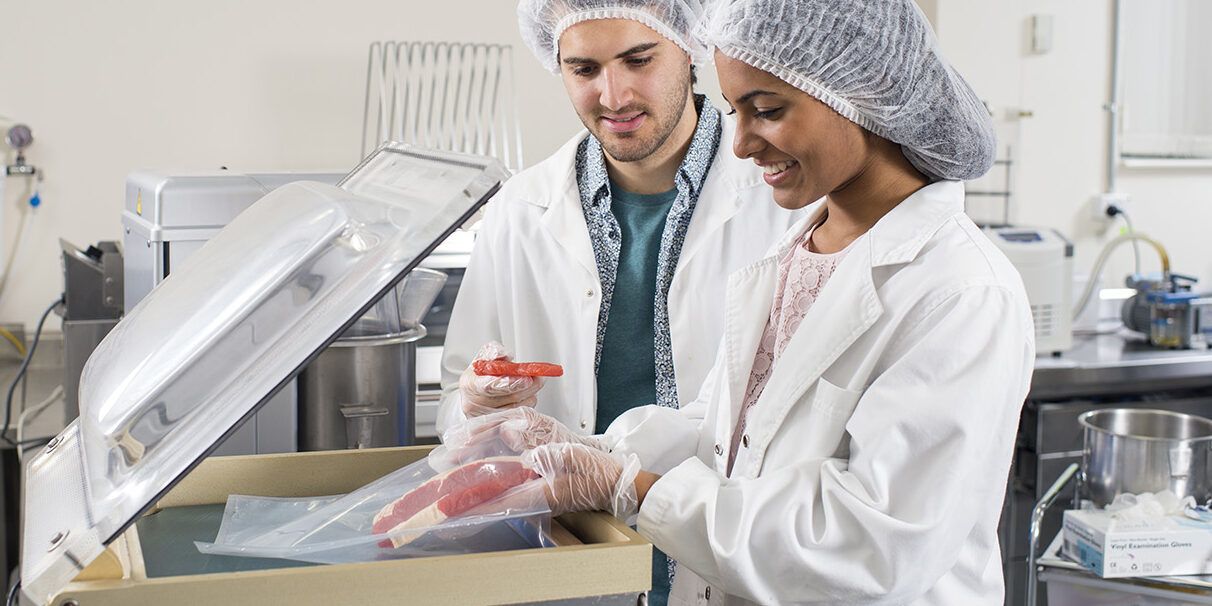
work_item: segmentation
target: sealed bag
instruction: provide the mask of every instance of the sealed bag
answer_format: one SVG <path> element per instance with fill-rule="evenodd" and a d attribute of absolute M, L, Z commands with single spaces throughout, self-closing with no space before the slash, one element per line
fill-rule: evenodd
<path fill-rule="evenodd" d="M 498 551 L 554 546 L 549 536 L 550 514 L 540 477 L 521 463 L 518 451 L 497 440 L 489 440 L 453 451 L 440 446 L 424 459 L 400 469 L 346 495 L 305 498 L 275 498 L 233 495 L 227 501 L 221 526 L 213 543 L 196 543 L 199 550 L 205 554 L 278 558 L 320 563 L 343 563 L 422 556 Z"/>

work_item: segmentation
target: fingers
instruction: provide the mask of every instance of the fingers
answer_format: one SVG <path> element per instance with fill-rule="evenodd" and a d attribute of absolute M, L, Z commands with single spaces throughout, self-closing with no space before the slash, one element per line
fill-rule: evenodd
<path fill-rule="evenodd" d="M 518 409 L 533 409 L 537 404 L 537 398 L 531 397 L 521 401 L 496 407 L 485 406 L 477 404 L 464 400 L 462 407 L 465 416 L 469 419 L 491 415 L 506 411 Z"/>
<path fill-rule="evenodd" d="M 553 418 L 538 412 L 533 407 L 534 402 L 527 401 L 504 408 L 491 409 L 480 407 L 467 409 L 468 420 L 447 430 L 443 437 L 443 443 L 455 447 L 469 447 L 484 444 L 494 444 L 519 453 L 547 444 L 562 443 L 578 444 L 604 452 L 608 451 L 603 440 L 596 436 L 581 437 Z"/>
<path fill-rule="evenodd" d="M 516 406 L 533 406 L 537 401 L 537 394 L 543 385 L 542 380 L 534 377 L 511 377 L 479 376 L 470 367 L 460 376 L 459 387 L 463 402 L 464 413 L 470 416 L 478 416 L 498 409 Z"/>
<path fill-rule="evenodd" d="M 536 395 L 542 386 L 542 378 L 518 376 L 478 376 L 472 371 L 465 374 L 466 381 L 461 377 L 460 388 L 474 397 L 484 400 L 502 399 L 512 401 Z"/>
<path fill-rule="evenodd" d="M 481 416 L 502 410 L 520 407 L 533 407 L 537 405 L 537 395 L 544 385 L 541 377 L 515 376 L 477 375 L 473 368 L 474 364 L 464 370 L 459 381 L 459 390 L 462 397 L 462 409 L 467 418 Z M 473 361 L 502 359 L 510 361 L 510 354 L 501 343 L 493 341 L 485 344 L 477 353 Z"/>
<path fill-rule="evenodd" d="M 559 443 L 539 446 L 522 454 L 523 464 L 545 479 L 551 491 L 551 509 L 556 513 L 597 510 L 612 511 L 626 509 L 628 500 L 624 497 L 620 507 L 616 505 L 616 489 L 620 484 L 623 466 L 617 457 L 582 444 Z"/>
<path fill-rule="evenodd" d="M 506 349 L 504 345 L 496 341 L 489 341 L 480 348 L 473 359 L 476 360 L 490 360 L 502 358 L 511 358 L 510 352 Z"/>
<path fill-rule="evenodd" d="M 640 461 L 637 455 L 631 453 L 622 462 L 619 472 L 619 476 L 613 490 L 611 506 L 611 512 L 615 517 L 630 523 L 630 519 L 639 513 L 639 501 L 635 483 L 641 469 Z"/>
<path fill-rule="evenodd" d="M 516 408 L 533 408 L 538 402 L 536 394 L 541 387 L 541 383 L 531 380 L 529 385 L 511 395 L 503 396 L 486 396 L 473 389 L 465 389 L 461 384 L 462 408 L 466 417 L 476 417 Z"/>
<path fill-rule="evenodd" d="M 540 424 L 531 423 L 524 419 L 515 419 L 502 423 L 499 427 L 499 436 L 504 443 L 520 452 L 526 451 L 551 442 L 550 432 L 545 430 Z"/>
<path fill-rule="evenodd" d="M 469 419 L 463 423 L 451 427 L 442 435 L 442 442 L 449 447 L 458 449 L 480 451 L 486 448 L 506 451 L 513 454 L 518 454 L 546 442 L 548 432 L 543 428 L 554 421 L 530 407 L 516 407 L 504 410 L 493 410 L 482 416 L 469 415 Z"/>
<path fill-rule="evenodd" d="M 560 515 L 568 511 L 559 495 L 556 484 L 559 480 L 560 475 L 551 464 L 551 454 L 546 446 L 541 446 L 525 452 L 521 455 L 522 465 L 539 475 L 544 485 L 544 490 L 549 506 L 552 510 L 553 515 Z"/>

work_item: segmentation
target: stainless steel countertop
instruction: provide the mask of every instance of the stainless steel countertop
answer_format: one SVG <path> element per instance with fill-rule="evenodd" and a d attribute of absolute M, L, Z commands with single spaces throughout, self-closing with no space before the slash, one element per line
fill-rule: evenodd
<path fill-rule="evenodd" d="M 1037 358 L 1029 399 L 1049 399 L 1076 396 L 1109 395 L 1212 386 L 1212 349 L 1188 350 L 1165 350 L 1151 347 L 1139 335 L 1123 329 L 1113 333 L 1094 336 L 1075 336 L 1073 348 L 1059 356 L 1041 356 Z"/>

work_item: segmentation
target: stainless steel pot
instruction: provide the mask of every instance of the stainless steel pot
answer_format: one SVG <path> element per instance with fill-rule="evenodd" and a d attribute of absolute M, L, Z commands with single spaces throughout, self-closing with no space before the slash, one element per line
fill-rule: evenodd
<path fill-rule="evenodd" d="M 1088 412 L 1078 418 L 1084 432 L 1084 444 L 1081 481 L 1083 496 L 1101 507 L 1111 503 L 1118 494 L 1152 492 L 1171 490 L 1180 497 L 1191 495 L 1201 504 L 1212 497 L 1212 481 L 1210 463 L 1212 456 L 1212 420 L 1197 416 L 1152 409 L 1108 409 Z"/>
<path fill-rule="evenodd" d="M 331 345 L 300 373 L 298 384 L 298 448 L 304 451 L 385 447 L 415 444 L 416 366 L 416 344 L 428 332 L 419 322 L 445 284 L 446 274 L 417 267 L 355 322 Z"/>
<path fill-rule="evenodd" d="M 415 444 L 415 415 L 416 381 L 415 366 L 416 342 L 425 336 L 424 326 L 417 326 L 406 331 L 380 336 L 340 338 L 328 348 L 299 375 L 298 390 L 299 408 L 298 429 L 298 447 L 303 451 L 388 447 Z"/>

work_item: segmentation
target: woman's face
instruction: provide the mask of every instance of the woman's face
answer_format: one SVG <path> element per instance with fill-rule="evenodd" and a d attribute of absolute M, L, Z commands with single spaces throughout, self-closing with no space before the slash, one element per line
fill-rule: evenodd
<path fill-rule="evenodd" d="M 870 141 L 865 130 L 838 114 L 816 99 L 770 74 L 716 51 L 715 63 L 722 92 L 736 115 L 738 126 L 732 149 L 737 157 L 752 159 L 765 170 L 765 182 L 772 187 L 776 203 L 783 208 L 798 209 L 842 188 L 863 172 L 871 152 Z"/>

